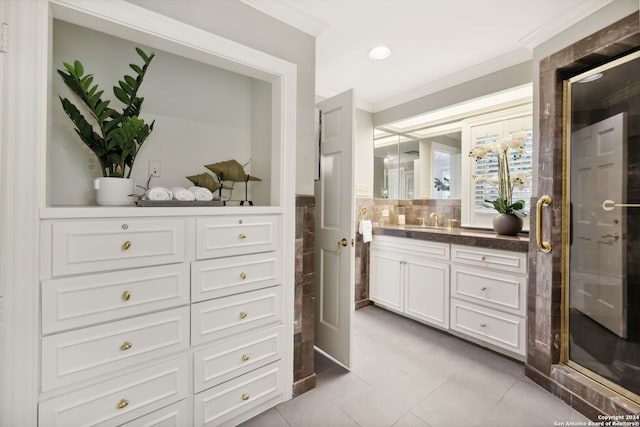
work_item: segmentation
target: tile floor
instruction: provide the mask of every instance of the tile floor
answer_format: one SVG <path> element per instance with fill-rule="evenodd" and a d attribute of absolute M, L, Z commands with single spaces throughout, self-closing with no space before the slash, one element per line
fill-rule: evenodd
<path fill-rule="evenodd" d="M 546 427 L 569 421 L 588 423 L 586 418 L 524 376 L 522 364 L 418 323 L 373 306 L 369 306 L 355 312 L 353 370 L 349 372 L 316 354 L 317 387 L 244 423 L 242 427 L 340 427 L 344 426 L 381 427 L 424 427 L 513 426 Z"/>

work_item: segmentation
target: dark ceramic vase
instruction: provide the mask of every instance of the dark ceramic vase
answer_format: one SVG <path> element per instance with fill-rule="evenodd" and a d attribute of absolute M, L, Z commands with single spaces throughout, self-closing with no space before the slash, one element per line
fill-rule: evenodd
<path fill-rule="evenodd" d="M 500 213 L 493 217 L 493 227 L 496 232 L 501 235 L 506 235 L 515 236 L 522 230 L 523 226 L 523 221 L 520 217 L 510 214 L 504 214 Z"/>

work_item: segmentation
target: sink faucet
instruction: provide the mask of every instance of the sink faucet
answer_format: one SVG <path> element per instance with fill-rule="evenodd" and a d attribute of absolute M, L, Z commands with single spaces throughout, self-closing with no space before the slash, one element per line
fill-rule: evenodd
<path fill-rule="evenodd" d="M 430 214 L 430 217 L 434 219 L 434 226 L 437 228 L 439 225 L 438 217 L 438 213 L 436 212 L 434 212 Z"/>
<path fill-rule="evenodd" d="M 424 227 L 426 226 L 425 223 L 425 218 L 423 217 L 419 217 L 416 219 L 420 221 L 420 226 Z"/>

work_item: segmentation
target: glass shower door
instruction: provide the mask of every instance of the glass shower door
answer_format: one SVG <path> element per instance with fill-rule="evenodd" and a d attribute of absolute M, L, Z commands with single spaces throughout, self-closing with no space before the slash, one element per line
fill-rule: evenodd
<path fill-rule="evenodd" d="M 565 229 L 565 240 L 569 250 L 565 265 L 568 269 L 565 285 L 565 337 L 566 363 L 636 401 L 640 398 L 640 264 L 640 146 L 640 53 L 635 53 L 570 79 L 566 82 L 567 106 L 566 124 L 567 152 L 566 190 L 568 225 Z"/>

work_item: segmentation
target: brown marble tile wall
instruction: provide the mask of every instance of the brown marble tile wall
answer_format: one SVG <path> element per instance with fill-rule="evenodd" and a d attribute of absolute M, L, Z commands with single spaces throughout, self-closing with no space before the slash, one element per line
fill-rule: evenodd
<path fill-rule="evenodd" d="M 296 218 L 295 241 L 296 252 L 295 269 L 295 294 L 294 323 L 294 374 L 293 395 L 296 396 L 314 388 L 316 384 L 316 378 L 314 368 L 314 339 L 315 303 L 315 196 L 296 196 Z"/>
<path fill-rule="evenodd" d="M 615 57 L 640 47 L 640 29 L 638 14 L 634 14 L 540 61 L 540 116 L 538 182 L 539 195 L 547 194 L 553 197 L 553 205 L 543 210 L 544 239 L 551 241 L 553 248 L 551 253 L 545 254 L 537 250 L 535 239 L 531 239 L 529 252 L 528 323 L 527 339 L 528 343 L 527 360 L 525 371 L 529 377 L 561 398 L 577 410 L 596 421 L 599 414 L 610 415 L 640 413 L 640 407 L 623 398 L 585 376 L 561 363 L 561 330 L 562 264 L 564 247 L 562 246 L 563 166 L 563 80 L 591 67 L 605 63 Z M 531 210 L 532 235 L 535 235 L 536 213 Z M 538 197 L 533 197 L 530 205 L 535 206 Z"/>
<path fill-rule="evenodd" d="M 361 235 L 358 231 L 359 222 L 361 218 L 372 219 L 373 205 L 373 199 L 369 198 L 356 198 L 356 214 L 355 225 L 356 229 L 355 252 L 355 308 L 356 310 L 370 304 L 369 297 L 369 243 L 364 243 Z M 367 212 L 362 212 L 364 208 Z"/>
<path fill-rule="evenodd" d="M 448 226 L 448 219 L 456 219 L 459 223 L 461 216 L 461 205 L 459 199 L 445 200 L 426 199 L 422 200 L 391 200 L 364 198 L 356 198 L 356 214 L 355 223 L 356 231 L 363 213 L 363 208 L 366 208 L 366 217 L 372 221 L 374 226 L 397 224 L 398 214 L 404 212 L 406 224 L 420 224 L 419 218 L 424 218 L 427 224 L 432 225 L 434 220 L 429 215 L 437 211 L 440 225 Z M 355 308 L 358 309 L 370 304 L 369 297 L 369 244 L 362 241 L 362 236 L 356 232 L 355 253 Z M 383 210 L 389 210 L 389 216 L 383 216 Z"/>

